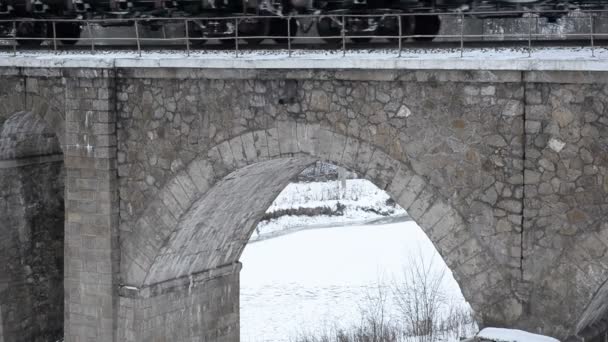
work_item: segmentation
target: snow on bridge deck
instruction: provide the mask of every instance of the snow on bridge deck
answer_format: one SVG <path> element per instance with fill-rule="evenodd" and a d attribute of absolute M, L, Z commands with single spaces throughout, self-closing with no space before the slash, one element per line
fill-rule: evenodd
<path fill-rule="evenodd" d="M 272 50 L 240 51 L 236 58 L 234 51 L 192 51 L 189 57 L 183 50 L 143 52 L 141 57 L 134 51 L 120 51 L 100 50 L 93 53 L 81 51 L 77 52 L 60 51 L 57 55 L 52 52 L 18 52 L 16 56 L 9 52 L 0 53 L 0 67 L 85 68 L 205 68 L 258 69 L 365 69 L 370 70 L 389 69 L 434 70 L 506 70 L 529 71 L 608 71 L 608 48 L 541 48 L 532 50 L 531 57 L 526 49 L 465 49 L 462 57 L 459 49 L 440 49 L 412 50 L 404 49 L 400 58 L 396 49 L 384 49 L 372 52 L 360 50 L 348 50 L 344 57 L 341 50 L 293 50 L 290 58 L 286 50 Z"/>

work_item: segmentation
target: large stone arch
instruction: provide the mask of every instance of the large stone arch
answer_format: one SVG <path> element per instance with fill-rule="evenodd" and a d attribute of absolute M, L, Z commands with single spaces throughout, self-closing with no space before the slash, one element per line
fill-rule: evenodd
<path fill-rule="evenodd" d="M 125 285 L 143 289 L 158 288 L 159 284 L 170 283 L 177 279 L 187 279 L 193 275 L 221 269 L 236 263 L 253 229 L 269 205 L 292 177 L 316 160 L 325 160 L 357 172 L 391 195 L 412 217 L 422 227 L 451 268 L 467 299 L 477 311 L 481 320 L 488 322 L 512 322 L 520 318 L 521 306 L 505 286 L 508 278 L 490 252 L 485 249 L 468 225 L 468 220 L 422 175 L 417 174 L 407 160 L 396 160 L 380 148 L 360 139 L 333 132 L 319 125 L 287 121 L 280 121 L 275 128 L 244 133 L 221 143 L 195 159 L 163 187 L 136 221 L 131 231 L 121 237 L 121 271 Z"/>

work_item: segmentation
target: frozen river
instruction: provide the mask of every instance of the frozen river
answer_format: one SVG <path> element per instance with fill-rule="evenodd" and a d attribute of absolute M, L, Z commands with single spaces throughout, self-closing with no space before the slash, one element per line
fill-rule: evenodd
<path fill-rule="evenodd" d="M 329 330 L 336 325 L 340 327 L 348 327 L 360 321 L 360 311 L 379 284 L 392 284 L 403 275 L 411 255 L 424 255 L 425 261 L 434 257 L 434 267 L 436 271 L 446 270 L 442 287 L 455 303 L 466 305 L 459 288 L 451 273 L 424 232 L 412 221 L 389 224 L 326 228 L 306 230 L 248 244 L 241 259 L 243 266 L 241 273 L 241 342 L 278 341 L 292 341 L 301 333 Z"/>

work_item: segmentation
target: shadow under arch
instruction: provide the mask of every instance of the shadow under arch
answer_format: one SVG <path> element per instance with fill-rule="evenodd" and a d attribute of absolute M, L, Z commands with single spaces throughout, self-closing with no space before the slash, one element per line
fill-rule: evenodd
<path fill-rule="evenodd" d="M 267 208 L 294 176 L 319 159 L 354 171 L 384 190 L 413 218 L 429 237 L 454 274 L 465 296 L 482 321 L 497 322 L 509 320 L 503 313 L 521 310 L 517 302 L 497 289 L 504 285 L 505 279 L 500 266 L 468 227 L 465 219 L 424 177 L 415 173 L 406 161 L 396 160 L 370 143 L 330 131 L 318 125 L 281 121 L 276 128 L 245 133 L 221 143 L 193 161 L 162 188 L 136 221 L 129 236 L 121 240 L 121 268 L 124 284 L 143 289 L 236 264 L 251 234 Z"/>
<path fill-rule="evenodd" d="M 65 173 L 61 142 L 54 129 L 40 116 L 28 111 L 16 111 L 0 123 L 0 212 L 3 222 L 0 228 L 3 237 L 0 250 L 0 341 L 53 341 L 63 337 L 64 310 L 64 292 L 63 271 L 65 207 L 64 203 Z"/>

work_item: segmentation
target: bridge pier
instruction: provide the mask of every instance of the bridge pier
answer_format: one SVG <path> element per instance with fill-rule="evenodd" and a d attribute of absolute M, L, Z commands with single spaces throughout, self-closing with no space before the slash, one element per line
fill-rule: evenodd
<path fill-rule="evenodd" d="M 61 76 L 66 88 L 65 97 L 65 140 L 64 147 L 66 174 L 65 271 L 65 320 L 64 324 L 65 342 L 94 341 L 115 341 L 117 329 L 119 269 L 118 238 L 119 210 L 116 153 L 116 119 L 113 70 L 66 70 Z"/>
<path fill-rule="evenodd" d="M 239 340 L 239 273 L 242 265 L 237 263 L 185 277 L 139 289 L 126 286 L 121 288 L 119 319 L 119 341 L 215 341 L 230 342 Z"/>

